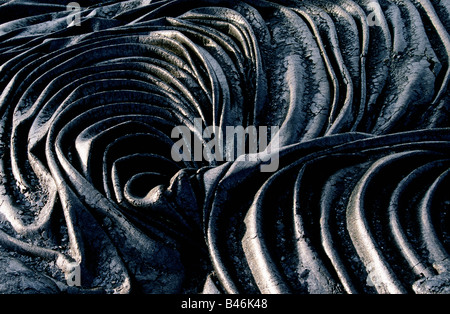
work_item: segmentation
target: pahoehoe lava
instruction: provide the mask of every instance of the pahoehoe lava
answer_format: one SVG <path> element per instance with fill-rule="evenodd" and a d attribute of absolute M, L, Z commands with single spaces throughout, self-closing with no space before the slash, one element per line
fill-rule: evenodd
<path fill-rule="evenodd" d="M 99 1 L 79 0 L 77 12 L 66 9 L 70 1 L 2 0 L 0 6 L 0 293 L 339 293 L 450 293 L 450 91 L 450 2 L 445 0 L 311 0 L 304 1 L 160 0 Z M 195 121 L 224 130 L 229 126 L 277 126 L 278 171 L 260 172 L 261 161 L 238 156 L 233 160 L 174 160 L 170 151 L 176 141 L 170 134 L 176 126 L 186 126 L 204 146 L 206 140 L 195 133 Z M 69 284 L 74 268 L 78 267 L 79 284 Z"/>

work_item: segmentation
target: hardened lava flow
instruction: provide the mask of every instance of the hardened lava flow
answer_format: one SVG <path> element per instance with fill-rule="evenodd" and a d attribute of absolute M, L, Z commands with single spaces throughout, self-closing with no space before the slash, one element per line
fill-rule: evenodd
<path fill-rule="evenodd" d="M 350 293 L 450 293 L 450 90 L 450 1 L 440 0 L 339 0 L 276 1 L 188 0 L 71 1 L 0 0 L 0 293 L 8 293 Z M 227 160 L 196 158 L 194 149 L 183 153 L 194 158 L 173 159 L 174 132 L 180 125 L 191 130 L 199 146 L 207 147 L 209 139 L 197 133 L 196 122 L 225 131 L 230 127 L 277 127 L 278 132 L 267 139 L 272 157 L 277 159 L 276 171 L 260 171 L 265 162 L 246 153 Z M 222 147 L 229 157 L 233 147 Z"/>

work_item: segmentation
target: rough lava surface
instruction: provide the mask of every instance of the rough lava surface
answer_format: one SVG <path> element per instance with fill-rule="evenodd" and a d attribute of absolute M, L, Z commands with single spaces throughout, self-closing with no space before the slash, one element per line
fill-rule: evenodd
<path fill-rule="evenodd" d="M 365 293 L 450 293 L 450 67 L 450 2 L 446 0 L 357 0 L 259 1 L 203 0 L 57 1 L 0 1 L 0 293 Z M 227 126 L 277 127 L 280 131 L 269 138 L 271 157 L 279 163 L 275 172 L 261 172 L 264 160 L 233 155 L 233 147 L 223 147 L 232 159 L 196 158 L 174 161 L 171 150 L 177 140 L 171 134 L 178 125 L 187 127 L 202 148 L 209 142 L 197 132 L 195 121 L 226 131 Z"/>

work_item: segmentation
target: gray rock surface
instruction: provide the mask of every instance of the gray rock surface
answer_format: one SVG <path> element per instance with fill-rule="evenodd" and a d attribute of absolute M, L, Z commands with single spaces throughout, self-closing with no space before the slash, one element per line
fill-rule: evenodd
<path fill-rule="evenodd" d="M 63 1 L 0 1 L 0 293 L 448 293 L 450 238 L 450 154 L 450 48 L 448 0 L 285 0 L 271 1 L 193 0 Z M 250 133 L 243 140 L 248 146 L 243 155 L 235 148 L 239 141 L 225 141 L 238 127 L 258 130 L 262 134 L 253 141 Z M 185 142 L 175 135 L 186 135 Z"/>

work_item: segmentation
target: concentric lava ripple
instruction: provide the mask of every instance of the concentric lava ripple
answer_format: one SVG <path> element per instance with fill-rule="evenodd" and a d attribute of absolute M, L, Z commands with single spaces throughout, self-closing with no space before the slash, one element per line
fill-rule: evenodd
<path fill-rule="evenodd" d="M 15 293 L 441 293 L 450 293 L 450 196 L 450 94 L 447 86 L 450 79 L 450 5 L 438 0 L 351 0 L 263 1 L 201 0 L 57 1 L 0 1 L 0 272 L 0 293 Z M 197 158 L 195 144 L 179 162 L 173 159 L 174 129 L 187 126 L 200 148 L 208 147 L 209 139 L 199 132 L 197 120 L 203 128 L 213 127 L 226 134 L 228 127 L 271 127 L 279 132 L 266 139 L 279 168 L 272 172 L 260 171 L 264 161 L 236 152 L 227 144 L 222 150 L 232 159 Z"/>

